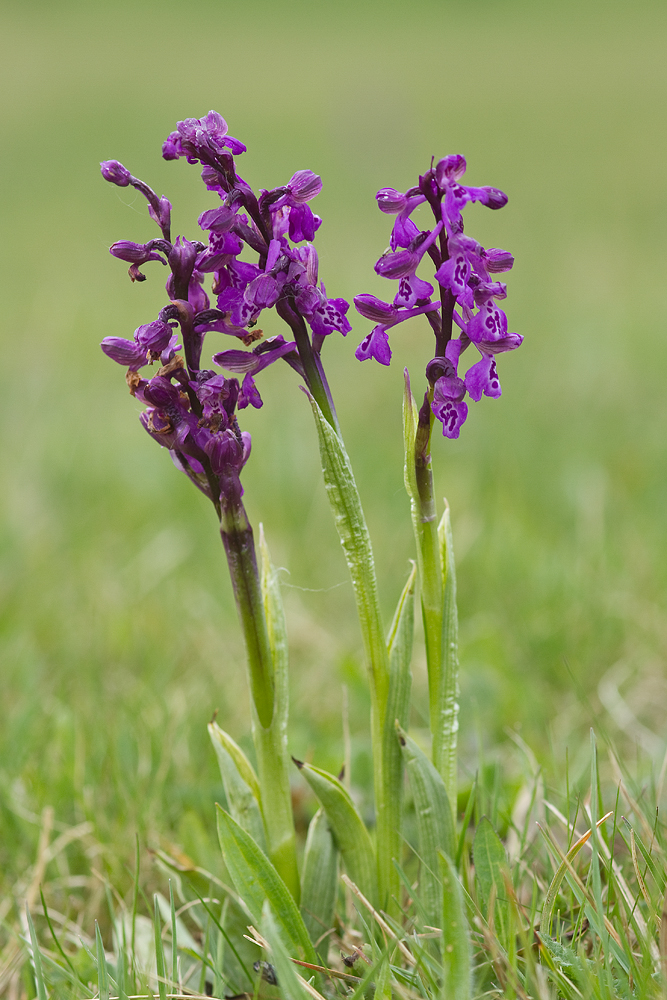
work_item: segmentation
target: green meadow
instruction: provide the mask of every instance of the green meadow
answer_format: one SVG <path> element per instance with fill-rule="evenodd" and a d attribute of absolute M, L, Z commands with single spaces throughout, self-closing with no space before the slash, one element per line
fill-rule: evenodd
<path fill-rule="evenodd" d="M 0 512 L 0 920 L 0 946 L 7 948 L 46 823 L 54 837 L 88 824 L 41 874 L 50 906 L 77 917 L 88 935 L 104 907 L 105 879 L 126 894 L 139 841 L 143 886 L 167 884 L 153 851 L 177 852 L 213 872 L 219 866 L 213 806 L 223 793 L 205 725 L 213 716 L 250 752 L 250 719 L 242 643 L 214 512 L 142 430 L 120 368 L 103 356 L 98 343 L 155 319 L 165 300 L 163 268 L 146 264 L 147 282 L 133 285 L 107 248 L 119 238 L 143 242 L 156 235 L 141 197 L 103 182 L 98 162 L 115 157 L 173 203 L 174 232 L 198 238 L 197 215 L 217 202 L 186 161 L 163 162 L 160 145 L 179 119 L 218 110 L 247 147 L 240 169 L 254 187 L 275 187 L 306 166 L 322 175 L 324 188 L 313 207 L 325 220 L 315 240 L 328 295 L 390 294 L 372 267 L 389 242 L 390 220 L 375 207 L 378 187 L 409 188 L 435 157 L 458 151 L 468 158 L 467 182 L 506 190 L 510 202 L 500 213 L 469 206 L 465 231 L 516 256 L 505 305 L 511 329 L 526 336 L 521 350 L 499 357 L 502 398 L 473 404 L 459 441 L 434 440 L 435 482 L 451 506 L 458 568 L 461 679 L 461 784 L 465 790 L 480 769 L 501 825 L 521 782 L 527 745 L 555 788 L 587 779 L 589 726 L 638 773 L 660 772 L 667 743 L 667 539 L 667 327 L 665 317 L 667 9 L 659 3 L 504 1 L 309 3 L 219 2 L 6 3 L 0 11 L 2 364 L 2 494 Z M 275 563 L 282 568 L 291 647 L 291 753 L 338 773 L 349 725 L 353 790 L 370 815 L 369 702 L 351 586 L 324 492 L 312 417 L 291 368 L 276 364 L 260 377 L 264 408 L 242 414 L 254 447 L 244 475 L 246 505 L 255 527 L 262 521 Z M 415 553 L 403 473 L 401 399 L 405 365 L 418 388 L 432 351 L 430 328 L 419 318 L 391 332 L 392 366 L 356 362 L 353 351 L 371 325 L 351 311 L 352 333 L 326 343 L 325 362 L 374 543 L 382 605 L 388 623 Z M 426 664 L 416 643 L 414 731 L 427 726 Z M 315 803 L 295 772 L 294 797 L 302 830 Z M 274 313 L 262 326 L 267 337 L 282 331 Z"/>

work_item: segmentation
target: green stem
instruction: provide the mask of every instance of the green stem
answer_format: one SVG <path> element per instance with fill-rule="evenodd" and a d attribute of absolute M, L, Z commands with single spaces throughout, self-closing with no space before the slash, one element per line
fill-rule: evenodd
<path fill-rule="evenodd" d="M 281 670 L 279 680 L 275 673 L 257 564 L 253 533 L 241 500 L 229 501 L 223 494 L 221 534 L 227 557 L 239 616 L 246 645 L 253 720 L 253 736 L 257 757 L 262 809 L 269 857 L 297 901 L 299 897 L 299 885 L 295 846 L 295 834 L 289 782 L 290 769 L 286 737 L 286 693 L 282 688 L 286 683 Z"/>
<path fill-rule="evenodd" d="M 311 402 L 317 426 L 326 490 L 352 580 L 365 653 L 371 698 L 371 730 L 375 795 L 379 905 L 384 908 L 389 907 L 393 895 L 398 895 L 400 883 L 392 859 L 400 857 L 400 802 L 388 792 L 391 786 L 387 779 L 388 764 L 385 759 L 384 738 L 390 674 L 388 650 L 380 611 L 372 547 L 357 487 L 343 441 L 312 395 Z"/>
<path fill-rule="evenodd" d="M 446 514 L 442 533 L 438 527 L 430 450 L 430 442 L 434 419 L 431 407 L 434 389 L 430 388 L 417 415 L 406 371 L 405 416 L 406 466 L 406 484 L 411 500 L 412 515 L 416 544 L 429 685 L 429 707 L 433 762 L 443 779 L 454 815 L 456 810 L 457 770 L 456 764 L 458 713 L 457 697 L 458 687 L 456 584 L 450 526 Z"/>

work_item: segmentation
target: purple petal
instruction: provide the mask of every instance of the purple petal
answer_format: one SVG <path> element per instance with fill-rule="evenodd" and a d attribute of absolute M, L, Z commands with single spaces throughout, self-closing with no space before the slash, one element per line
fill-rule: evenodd
<path fill-rule="evenodd" d="M 383 213 L 390 214 L 397 214 L 405 208 L 407 201 L 406 195 L 399 192 L 395 188 L 388 187 L 379 190 L 376 195 L 378 206 Z"/>
<path fill-rule="evenodd" d="M 147 363 L 146 350 L 136 343 L 122 338 L 112 337 L 105 337 L 100 345 L 104 353 L 113 360 L 121 365 L 129 367 L 131 371 L 136 371 Z"/>
<path fill-rule="evenodd" d="M 481 306 L 478 313 L 468 322 L 467 333 L 471 341 L 477 343 L 482 340 L 489 341 L 501 340 L 507 333 L 507 318 L 504 312 L 497 307 L 493 301 L 489 301 Z"/>
<path fill-rule="evenodd" d="M 421 301 L 429 299 L 433 292 L 433 286 L 429 283 L 417 277 L 415 273 L 399 280 L 399 289 L 394 299 L 394 306 L 401 307 L 411 308 Z"/>
<path fill-rule="evenodd" d="M 501 394 L 501 388 L 494 358 L 490 356 L 483 356 L 481 360 L 472 366 L 465 375 L 465 387 L 472 399 L 476 402 L 481 400 L 482 395 L 493 398 L 498 398 Z"/>
<path fill-rule="evenodd" d="M 243 409 L 250 405 L 256 408 L 261 408 L 263 404 L 260 394 L 256 387 L 254 380 L 251 374 L 247 373 L 244 378 L 238 400 L 238 409 Z"/>
<path fill-rule="evenodd" d="M 321 177 L 309 169 L 297 171 L 288 182 L 287 187 L 290 191 L 294 201 L 301 204 L 311 200 L 321 192 L 322 188 L 322 182 Z"/>
<path fill-rule="evenodd" d="M 456 439 L 459 437 L 460 429 L 467 417 L 468 411 L 467 403 L 446 401 L 436 405 L 435 399 L 432 405 L 432 410 L 437 419 L 442 423 L 443 429 L 443 435 L 451 439 Z"/>
<path fill-rule="evenodd" d="M 366 337 L 358 347 L 355 352 L 355 356 L 358 360 L 362 361 L 373 358 L 383 365 L 389 366 L 391 358 L 391 350 L 389 346 L 388 337 L 385 329 L 380 326 L 376 326 Z"/>
<path fill-rule="evenodd" d="M 388 253 L 379 259 L 375 266 L 375 271 L 381 276 L 391 279 L 397 279 L 411 275 L 415 271 L 420 259 L 419 255 L 409 250 L 402 250 L 396 253 Z"/>
<path fill-rule="evenodd" d="M 419 235 L 419 230 L 413 221 L 409 218 L 399 214 L 393 226 L 390 241 L 390 246 L 393 251 L 400 247 L 405 248 L 409 247 L 411 242 Z"/>
<path fill-rule="evenodd" d="M 262 345 L 265 349 L 260 352 L 256 351 L 229 350 L 218 353 L 213 356 L 213 362 L 229 371 L 241 374 L 249 373 L 254 375 L 290 352 L 296 350 L 296 342 L 286 342 L 281 338 L 276 337 Z M 276 345 L 270 349 L 266 349 L 273 341 Z"/>
<path fill-rule="evenodd" d="M 166 262 L 163 257 L 147 248 L 149 244 L 139 244 L 128 241 L 118 241 L 112 245 L 109 249 L 110 254 L 117 258 L 127 262 L 139 265 L 148 261 L 157 260 L 166 265 Z"/>
<path fill-rule="evenodd" d="M 199 216 L 198 223 L 203 230 L 210 230 L 215 232 L 224 233 L 228 232 L 232 227 L 236 218 L 236 214 L 226 206 L 222 206 L 218 208 L 206 211 Z"/>
<path fill-rule="evenodd" d="M 435 168 L 436 174 L 436 181 L 441 190 L 462 177 L 466 169 L 466 160 L 461 154 L 450 154 L 439 161 Z"/>
<path fill-rule="evenodd" d="M 383 301 L 371 294 L 363 293 L 355 297 L 353 301 L 356 309 L 362 316 L 375 322 L 382 324 L 390 321 L 395 317 L 397 310 L 394 306 Z"/>
<path fill-rule="evenodd" d="M 505 272 L 511 269 L 514 263 L 514 257 L 510 252 L 497 248 L 491 248 L 485 251 L 484 256 L 487 269 L 493 273 Z"/>
<path fill-rule="evenodd" d="M 149 350 L 155 353 L 160 353 L 168 347 L 173 335 L 173 329 L 166 323 L 158 320 L 149 324 L 143 325 L 135 330 L 134 338 L 136 343 L 141 346 L 144 351 Z"/>
<path fill-rule="evenodd" d="M 466 387 L 464 380 L 453 374 L 446 374 L 437 379 L 434 386 L 433 412 L 437 415 L 435 407 L 443 404 L 447 402 L 452 402 L 457 403 L 462 401 L 465 395 Z"/>

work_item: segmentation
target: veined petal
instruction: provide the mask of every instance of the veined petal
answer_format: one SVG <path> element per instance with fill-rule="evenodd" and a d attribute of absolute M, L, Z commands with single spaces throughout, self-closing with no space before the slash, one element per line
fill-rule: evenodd
<path fill-rule="evenodd" d="M 396 214 L 400 212 L 405 208 L 407 201 L 406 195 L 399 192 L 395 189 L 390 187 L 386 187 L 378 191 L 376 195 L 378 206 L 383 213 L 390 214 Z"/>
<path fill-rule="evenodd" d="M 436 181 L 440 189 L 443 190 L 450 184 L 460 179 L 466 171 L 467 164 L 465 158 L 460 154 L 450 154 L 440 160 L 436 166 L 435 171 Z"/>
<path fill-rule="evenodd" d="M 104 353 L 113 360 L 121 365 L 126 366 L 132 371 L 136 371 L 147 363 L 146 349 L 135 342 L 116 337 L 105 337 L 100 345 Z"/>
<path fill-rule="evenodd" d="M 397 311 L 394 306 L 381 300 L 373 295 L 368 293 L 364 293 L 355 297 L 353 301 L 356 309 L 362 316 L 375 322 L 381 324 L 392 321 Z"/>

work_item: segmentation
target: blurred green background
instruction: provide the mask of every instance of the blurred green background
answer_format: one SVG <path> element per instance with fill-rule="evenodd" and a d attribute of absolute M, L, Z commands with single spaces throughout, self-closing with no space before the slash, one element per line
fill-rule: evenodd
<path fill-rule="evenodd" d="M 321 173 L 325 187 L 314 207 L 325 220 L 316 241 L 328 294 L 387 293 L 372 266 L 388 243 L 390 221 L 374 205 L 379 186 L 410 187 L 435 154 L 465 153 L 470 184 L 498 186 L 510 196 L 502 213 L 470 206 L 465 228 L 485 245 L 508 248 L 517 256 L 506 305 L 511 329 L 526 335 L 522 350 L 500 358 L 503 399 L 474 404 L 459 442 L 434 441 L 437 488 L 451 503 L 459 567 L 463 776 L 473 773 L 480 743 L 503 757 L 506 727 L 517 727 L 539 755 L 562 754 L 592 720 L 623 704 L 664 744 L 667 432 L 665 309 L 667 10 L 662 3 L 566 2 L 261 3 L 13 3 L 5 1 L 1 12 L 2 138 L 2 438 L 0 795 L 3 801 L 0 864 L 15 872 L 33 856 L 36 814 L 51 804 L 61 824 L 92 818 L 101 841 L 129 858 L 136 830 L 146 842 L 169 836 L 204 863 L 219 781 L 204 727 L 215 708 L 232 734 L 246 744 L 249 720 L 241 642 L 213 512 L 141 429 L 120 370 L 97 347 L 104 335 L 126 336 L 155 317 L 165 298 L 162 268 L 147 264 L 147 282 L 134 286 L 106 248 L 117 239 L 146 240 L 155 235 L 142 198 L 102 182 L 98 161 L 115 157 L 174 203 L 174 232 L 197 238 L 197 214 L 216 203 L 191 166 L 161 160 L 160 145 L 177 120 L 218 109 L 248 147 L 241 171 L 255 187 L 283 184 L 297 168 Z M 290 369 L 276 365 L 262 376 L 263 411 L 246 413 L 254 450 L 244 478 L 252 521 L 263 521 L 275 562 L 283 567 L 293 661 L 292 751 L 330 768 L 341 763 L 343 685 L 349 689 L 355 785 L 368 783 L 367 700 L 352 593 L 323 492 L 311 415 Z M 394 331 L 392 367 L 356 363 L 352 353 L 370 324 L 353 316 L 353 333 L 326 344 L 328 370 L 375 545 L 383 606 L 389 619 L 414 550 L 402 479 L 401 396 L 404 364 L 419 387 L 432 342 L 424 322 Z M 425 705 L 424 660 L 417 649 L 415 728 Z M 612 676 L 611 694 L 598 700 L 599 681 Z M 267 334 L 280 332 L 279 319 L 262 323 Z"/>

